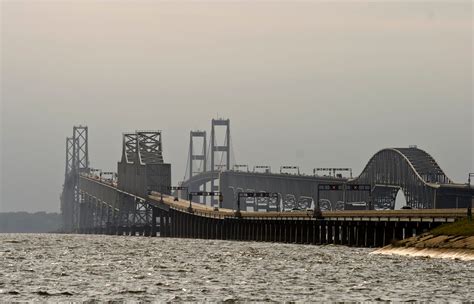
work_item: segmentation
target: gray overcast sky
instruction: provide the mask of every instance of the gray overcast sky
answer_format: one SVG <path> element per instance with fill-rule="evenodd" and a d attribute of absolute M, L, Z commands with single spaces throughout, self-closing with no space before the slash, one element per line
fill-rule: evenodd
<path fill-rule="evenodd" d="M 164 158 L 172 164 L 173 183 L 182 178 L 185 169 L 190 129 L 209 129 L 211 119 L 217 115 L 230 118 L 235 159 L 240 163 L 279 165 L 284 164 L 299 165 L 307 174 L 316 166 L 350 166 L 358 175 L 373 154 L 381 148 L 415 144 L 432 154 L 449 176 L 459 182 L 466 182 L 468 172 L 473 172 L 472 23 L 472 2 L 439 1 L 435 2 L 279 2 L 235 2 L 229 3 L 134 1 L 1 1 L 1 194 L 0 211 L 37 210 L 58 211 L 61 188 L 64 176 L 64 143 L 74 124 L 87 124 L 89 128 L 89 151 L 92 166 L 114 171 L 121 154 L 121 133 L 138 129 L 161 129 L 164 133 Z"/>

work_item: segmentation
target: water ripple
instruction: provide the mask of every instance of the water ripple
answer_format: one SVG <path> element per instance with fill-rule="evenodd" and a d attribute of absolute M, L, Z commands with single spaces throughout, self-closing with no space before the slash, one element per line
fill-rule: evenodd
<path fill-rule="evenodd" d="M 304 245 L 181 239 L 79 235 L 29 234 L 0 234 L 0 301 L 220 301 L 227 302 L 250 301 L 266 302 L 279 301 L 459 301 L 472 300 L 474 296 L 472 285 L 474 262 L 396 256 L 368 255 L 372 250 L 337 246 L 314 246 Z"/>

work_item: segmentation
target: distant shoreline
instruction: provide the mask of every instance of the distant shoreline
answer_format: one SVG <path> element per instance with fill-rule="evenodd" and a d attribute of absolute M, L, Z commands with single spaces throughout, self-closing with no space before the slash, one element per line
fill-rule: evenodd
<path fill-rule="evenodd" d="M 53 233 L 59 231 L 61 227 L 62 219 L 60 213 L 34 212 L 36 213 L 22 212 L 2 212 L 0 215 L 0 233 Z"/>

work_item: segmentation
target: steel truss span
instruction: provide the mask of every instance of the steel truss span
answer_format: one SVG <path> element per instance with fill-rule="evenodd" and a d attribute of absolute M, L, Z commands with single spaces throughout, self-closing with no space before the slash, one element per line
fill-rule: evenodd
<path fill-rule="evenodd" d="M 397 194 L 401 189 L 405 196 L 408 206 L 419 209 L 433 208 L 437 207 L 437 192 L 440 188 L 440 185 L 453 184 L 430 154 L 424 151 L 414 147 L 409 148 L 392 148 L 384 149 L 378 152 L 371 158 L 359 177 L 349 182 L 355 184 L 366 183 L 372 185 L 373 192 L 372 199 L 375 208 L 386 209 L 393 209 Z"/>

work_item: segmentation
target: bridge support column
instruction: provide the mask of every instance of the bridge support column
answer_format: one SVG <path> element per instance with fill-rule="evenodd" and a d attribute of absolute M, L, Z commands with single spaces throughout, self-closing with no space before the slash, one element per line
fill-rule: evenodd
<path fill-rule="evenodd" d="M 154 237 L 156 236 L 156 219 L 158 211 L 156 207 L 151 207 L 151 236 Z"/>
<path fill-rule="evenodd" d="M 212 222 L 210 218 L 205 218 L 206 234 L 205 238 L 207 239 L 211 239 Z"/>
<path fill-rule="evenodd" d="M 265 236 L 264 241 L 267 242 L 271 242 L 273 237 L 273 229 L 272 220 L 265 220 Z"/>
<path fill-rule="evenodd" d="M 282 229 L 282 220 L 276 220 L 275 223 L 276 236 L 275 241 L 278 242 L 283 242 Z"/>
<path fill-rule="evenodd" d="M 214 220 L 213 218 L 209 218 L 209 239 L 215 239 L 215 225 Z"/>
<path fill-rule="evenodd" d="M 377 247 L 383 247 L 384 245 L 384 227 L 383 223 L 379 222 L 377 222 L 376 221 L 374 230 L 375 232 L 375 242 L 374 246 Z"/>
<path fill-rule="evenodd" d="M 265 239 L 266 227 L 266 220 L 262 220 L 260 225 L 260 235 L 259 239 L 262 243 L 263 242 L 267 239 Z"/>
<path fill-rule="evenodd" d="M 409 238 L 414 236 L 415 234 L 416 236 L 416 223 L 411 222 L 407 222 L 406 224 L 405 222 L 405 238 Z"/>
<path fill-rule="evenodd" d="M 261 236 L 260 240 L 263 242 L 266 242 L 267 238 L 266 233 L 267 235 L 267 220 L 263 220 L 262 222 L 261 229 Z"/>
<path fill-rule="evenodd" d="M 151 227 L 150 225 L 147 225 L 143 226 L 143 236 L 148 237 L 152 236 L 151 235 Z"/>
<path fill-rule="evenodd" d="M 221 240 L 223 240 L 222 229 L 223 220 L 219 218 L 216 221 L 216 239 Z"/>
<path fill-rule="evenodd" d="M 288 224 L 287 220 L 281 220 L 280 224 L 281 230 L 281 234 L 283 244 L 288 242 Z"/>
<path fill-rule="evenodd" d="M 218 227 L 219 219 L 212 219 L 212 239 L 219 239 L 218 236 Z"/>
<path fill-rule="evenodd" d="M 84 201 L 86 200 L 85 195 L 86 194 L 81 194 L 83 203 L 82 201 L 79 205 L 79 233 L 85 233 L 85 230 L 87 218 L 87 205 Z"/>
<path fill-rule="evenodd" d="M 226 240 L 232 240 L 233 224 L 233 220 L 231 219 L 227 219 L 225 220 L 226 222 Z"/>
<path fill-rule="evenodd" d="M 253 232 L 253 236 L 252 241 L 257 242 L 258 240 L 258 236 L 259 222 L 255 220 L 252 220 Z"/>
<path fill-rule="evenodd" d="M 184 238 L 188 237 L 186 234 L 187 225 L 186 224 L 187 218 L 187 214 L 183 213 L 184 212 L 179 212 L 179 223 L 178 221 L 179 232 L 180 238 Z"/>
<path fill-rule="evenodd" d="M 312 221 L 312 225 L 313 235 L 312 244 L 315 245 L 320 243 L 320 221 L 318 220 L 314 220 Z"/>
<path fill-rule="evenodd" d="M 323 221 L 320 221 L 320 244 L 326 244 L 328 243 L 327 234 L 327 222 L 325 220 L 321 220 Z"/>
<path fill-rule="evenodd" d="M 258 239 L 258 221 L 254 220 L 251 220 L 250 223 L 252 231 L 252 236 L 250 240 L 248 241 L 257 241 Z"/>
<path fill-rule="evenodd" d="M 334 240 L 333 236 L 334 222 L 332 221 L 328 221 L 327 224 L 327 244 L 333 244 Z"/>
<path fill-rule="evenodd" d="M 242 225 L 242 219 L 238 219 L 234 221 L 235 228 L 234 229 L 234 239 L 236 240 L 240 240 L 241 238 L 240 230 Z"/>
<path fill-rule="evenodd" d="M 340 224 L 337 220 L 335 223 L 334 221 L 334 240 L 333 244 L 341 244 L 340 237 Z"/>
<path fill-rule="evenodd" d="M 205 218 L 199 217 L 197 217 L 199 221 L 200 225 L 200 237 L 198 238 L 202 239 L 205 239 L 206 229 L 206 223 Z"/>
<path fill-rule="evenodd" d="M 184 238 L 199 238 L 198 230 L 199 226 L 199 218 L 195 217 L 194 217 L 190 214 L 186 213 L 182 213 L 182 234 Z"/>
<path fill-rule="evenodd" d="M 200 230 L 199 228 L 200 233 L 199 238 L 204 239 L 205 237 L 205 233 L 206 229 L 205 220 L 203 218 L 199 217 L 197 217 L 199 221 L 199 224 L 200 228 L 199 226 Z"/>
<path fill-rule="evenodd" d="M 301 225 L 302 243 L 305 244 L 309 244 L 309 240 L 308 238 L 309 236 L 308 229 L 309 231 L 308 222 L 309 221 L 305 220 L 303 221 L 302 221 Z"/>
<path fill-rule="evenodd" d="M 395 225 L 394 230 L 395 228 L 395 239 L 398 240 L 403 240 L 404 238 L 404 224 L 400 222 L 397 222 Z"/>
<path fill-rule="evenodd" d="M 220 222 L 220 232 L 221 240 L 226 240 L 227 238 L 227 233 L 228 223 L 226 219 L 222 219 Z"/>
<path fill-rule="evenodd" d="M 291 221 L 292 229 L 292 243 L 299 243 L 299 221 L 295 220 L 293 220 Z"/>
<path fill-rule="evenodd" d="M 349 245 L 352 246 L 357 246 L 357 227 L 355 222 L 350 222 L 349 231 Z"/>
<path fill-rule="evenodd" d="M 254 236 L 253 241 L 257 241 L 257 242 L 259 241 L 260 225 L 260 221 L 256 220 L 253 221 L 254 229 Z"/>
<path fill-rule="evenodd" d="M 187 237 L 190 238 L 194 238 L 194 220 L 195 216 L 191 214 L 187 214 L 186 216 L 186 220 L 187 224 L 186 223 L 187 229 Z"/>
<path fill-rule="evenodd" d="M 249 220 L 245 222 L 245 225 L 248 226 L 249 232 L 249 236 L 247 240 L 248 241 L 255 241 L 256 239 L 256 224 L 254 220 Z"/>
<path fill-rule="evenodd" d="M 232 240 L 233 224 L 233 220 L 229 219 L 226 219 L 226 240 Z"/>
<path fill-rule="evenodd" d="M 365 246 L 370 248 L 374 247 L 375 238 L 375 234 L 374 223 L 372 222 L 366 222 L 366 242 Z"/>
<path fill-rule="evenodd" d="M 173 237 L 173 228 L 172 213 L 173 215 L 175 211 L 171 211 L 166 214 L 166 218 L 167 236 L 169 237 Z"/>
<path fill-rule="evenodd" d="M 164 220 L 163 211 L 161 210 L 157 210 L 157 214 L 159 225 L 159 235 L 160 237 L 164 237 Z"/>
<path fill-rule="evenodd" d="M 189 233 L 189 237 L 194 239 L 195 237 L 196 239 L 196 228 L 195 230 L 196 224 L 195 225 L 196 219 L 196 217 L 194 215 L 190 214 L 188 214 L 188 218 L 189 224 L 188 222 Z"/>
<path fill-rule="evenodd" d="M 340 244 L 343 245 L 347 245 L 348 243 L 347 239 L 348 235 L 348 233 L 347 222 L 345 222 L 341 221 L 340 224 Z"/>
<path fill-rule="evenodd" d="M 390 222 L 386 222 L 385 224 L 384 231 L 384 246 L 391 244 L 391 243 L 395 237 L 394 236 L 394 224 Z"/>
<path fill-rule="evenodd" d="M 293 220 L 289 220 L 288 222 L 287 220 L 287 238 L 287 242 L 289 243 L 293 243 L 294 233 L 294 225 Z"/>
<path fill-rule="evenodd" d="M 359 222 L 358 221 L 356 228 L 357 232 L 356 239 L 356 244 L 358 247 L 362 247 L 365 246 L 366 229 L 365 223 Z"/>
<path fill-rule="evenodd" d="M 255 220 L 254 222 L 255 230 L 255 236 L 254 241 L 260 241 L 261 225 L 261 224 L 259 220 Z"/>
<path fill-rule="evenodd" d="M 308 220 L 306 221 L 305 221 L 306 239 L 306 244 L 312 244 L 313 235 L 313 231 L 312 224 L 313 220 Z"/>

